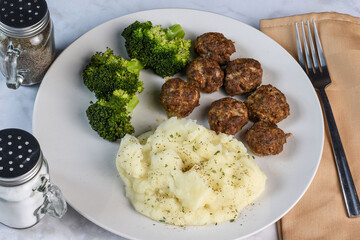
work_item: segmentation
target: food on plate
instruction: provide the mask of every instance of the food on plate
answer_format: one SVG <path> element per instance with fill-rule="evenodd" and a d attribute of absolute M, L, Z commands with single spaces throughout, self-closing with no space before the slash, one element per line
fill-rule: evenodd
<path fill-rule="evenodd" d="M 195 51 L 201 56 L 203 57 L 212 59 L 216 61 L 221 65 L 225 65 L 226 63 L 230 61 L 230 57 L 235 51 L 235 47 L 233 42 L 225 37 L 222 33 L 214 32 L 207 32 L 197 37 L 194 44 Z"/>
<path fill-rule="evenodd" d="M 232 136 L 224 134 L 218 134 L 199 125 L 195 121 L 186 119 L 178 119 L 174 117 L 160 124 L 155 130 L 145 133 L 137 138 L 128 134 L 122 139 L 117 156 L 116 163 L 119 174 L 124 182 L 127 196 L 136 210 L 140 213 L 157 221 L 183 226 L 188 225 L 199 225 L 214 224 L 226 221 L 233 221 L 247 205 L 251 204 L 263 191 L 265 187 L 266 177 L 249 154 L 243 144 Z"/>
<path fill-rule="evenodd" d="M 261 85 L 262 81 L 262 77 L 263 71 L 260 64 L 257 60 L 249 58 L 239 58 L 229 62 L 226 67 L 225 72 L 224 86 L 227 93 L 232 96 L 246 93 L 250 92 L 254 90 Z"/>
<path fill-rule="evenodd" d="M 191 40 L 184 40 L 185 33 L 179 24 L 172 25 L 169 28 L 163 29 L 161 25 L 153 26 L 151 21 L 143 22 L 135 21 L 134 23 L 125 28 L 121 35 L 125 38 L 125 45 L 128 55 L 132 58 L 138 59 L 145 67 L 153 69 L 154 72 L 162 77 L 171 76 L 183 69 L 187 65 L 190 55 Z"/>
<path fill-rule="evenodd" d="M 160 96 L 160 101 L 166 111 L 169 118 L 175 116 L 179 118 L 183 118 L 191 114 L 195 107 L 199 106 L 200 93 L 198 89 L 194 86 L 187 82 L 179 78 L 173 78 L 166 81 L 162 86 Z"/>
<path fill-rule="evenodd" d="M 208 113 L 208 120 L 211 130 L 213 130 L 217 133 L 224 133 L 228 134 L 233 135 L 240 131 L 243 127 L 248 121 L 248 112 L 246 107 L 244 103 L 236 99 L 230 97 L 226 97 L 215 101 L 211 103 L 210 109 Z"/>
<path fill-rule="evenodd" d="M 269 84 L 270 85 L 262 85 L 257 89 L 245 100 L 245 104 L 248 109 L 249 119 L 255 122 L 262 120 L 277 123 L 284 119 L 290 115 L 290 108 L 288 103 L 287 103 L 285 95 L 281 91 L 275 87 Z"/>
<path fill-rule="evenodd" d="M 137 95 L 132 96 L 128 94 L 123 90 L 119 89 L 114 91 L 112 96 L 109 101 L 101 99 L 90 105 L 86 111 L 90 126 L 98 133 L 98 135 L 107 140 L 111 141 L 115 141 L 125 136 L 125 134 L 130 134 L 134 132 L 134 128 L 130 122 L 131 118 L 131 114 L 133 110 L 139 102 Z"/>
<path fill-rule="evenodd" d="M 293 135 L 289 133 L 285 134 L 275 123 L 263 121 L 259 121 L 254 124 L 250 129 L 248 129 L 245 135 L 246 141 L 250 150 L 255 154 L 260 156 L 275 155 L 281 153 L 283 150 L 283 146 L 286 142 L 286 139 Z"/>
<path fill-rule="evenodd" d="M 218 91 L 223 84 L 224 73 L 221 69 L 218 63 L 214 60 L 206 58 L 201 57 L 197 57 L 196 59 L 189 63 L 186 69 L 186 73 L 187 81 L 192 84 L 196 87 L 201 91 L 206 93 L 210 93 Z"/>
<path fill-rule="evenodd" d="M 138 60 L 134 59 L 130 60 L 126 60 L 120 56 L 116 56 L 110 48 L 107 48 L 104 53 L 98 52 L 92 56 L 89 63 L 83 71 L 82 75 L 84 83 L 90 91 L 94 92 L 97 99 L 103 99 L 107 101 L 112 97 L 114 90 L 121 89 L 132 95 L 142 91 L 143 87 L 142 88 L 143 83 L 139 79 L 139 73 L 143 66 Z"/>
<path fill-rule="evenodd" d="M 108 48 L 104 53 L 99 52 L 92 56 L 90 62 L 83 71 L 83 77 L 84 83 L 90 90 L 94 92 L 97 99 L 96 103 L 92 102 L 86 111 L 90 126 L 103 138 L 110 141 L 115 141 L 121 138 L 126 134 L 130 134 L 134 132 L 134 128 L 131 124 L 131 114 L 133 110 L 139 102 L 137 94 L 143 91 L 143 84 L 139 79 L 139 72 L 142 68 L 140 62 L 135 59 L 128 61 L 119 56 L 115 56 L 112 50 Z"/>

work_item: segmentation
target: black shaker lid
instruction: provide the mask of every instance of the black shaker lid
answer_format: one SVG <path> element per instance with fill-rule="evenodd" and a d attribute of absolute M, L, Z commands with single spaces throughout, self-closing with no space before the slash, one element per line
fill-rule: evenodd
<path fill-rule="evenodd" d="M 41 157 L 41 151 L 40 146 L 36 138 L 29 133 L 23 130 L 19 129 L 12 128 L 10 129 L 5 129 L 0 131 L 0 185 L 9 185 L 5 183 L 14 183 L 10 185 L 17 185 L 28 180 L 35 175 L 40 167 L 42 158 Z"/>
<path fill-rule="evenodd" d="M 0 22 L 5 25 L 14 28 L 26 28 L 32 26 L 42 20 L 45 16 L 48 10 L 48 8 L 45 0 L 2 0 L 0 3 Z"/>

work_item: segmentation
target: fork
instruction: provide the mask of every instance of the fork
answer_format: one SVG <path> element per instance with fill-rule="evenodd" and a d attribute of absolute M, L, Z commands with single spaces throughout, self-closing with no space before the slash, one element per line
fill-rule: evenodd
<path fill-rule="evenodd" d="M 311 81 L 314 87 L 319 93 L 331 138 L 332 148 L 343 194 L 347 211 L 349 217 L 356 217 L 360 215 L 360 205 L 359 200 L 348 164 L 344 149 L 341 140 L 327 95 L 326 94 L 325 89 L 331 82 L 319 36 L 314 18 L 312 19 L 314 36 L 316 47 L 315 49 L 309 21 L 307 20 L 307 37 L 305 33 L 303 20 L 301 23 L 302 36 L 304 48 L 304 53 L 303 51 L 297 22 L 295 23 L 298 57 L 301 66 L 307 74 Z M 307 43 L 307 39 L 310 45 L 311 55 L 309 52 L 309 48 Z"/>

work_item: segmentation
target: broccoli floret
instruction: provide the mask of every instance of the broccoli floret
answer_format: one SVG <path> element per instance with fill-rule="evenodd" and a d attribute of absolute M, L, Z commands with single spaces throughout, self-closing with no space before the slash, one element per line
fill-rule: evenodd
<path fill-rule="evenodd" d="M 91 58 L 90 62 L 83 71 L 83 77 L 84 83 L 90 91 L 94 91 L 96 98 L 108 101 L 111 97 L 115 89 L 122 89 L 131 95 L 143 91 L 142 83 L 139 79 L 139 73 L 143 66 L 137 59 L 126 60 L 120 56 L 115 56 L 110 48 L 108 48 L 104 53 L 98 52 L 93 56 Z"/>
<path fill-rule="evenodd" d="M 151 22 L 149 21 L 142 23 L 136 21 L 123 30 L 122 35 L 125 39 L 125 46 L 129 57 L 138 59 L 146 68 L 152 68 L 155 73 L 163 77 L 171 76 L 183 69 L 188 62 L 190 55 L 191 40 L 184 40 L 185 33 L 180 25 L 176 24 L 166 29 L 162 29 L 161 25 L 153 26 Z"/>
<path fill-rule="evenodd" d="M 134 59 L 128 61 L 119 56 L 115 56 L 112 50 L 108 48 L 104 53 L 99 52 L 92 56 L 91 60 L 83 72 L 83 79 L 86 86 L 95 93 L 96 98 L 98 99 L 95 103 L 91 102 L 91 104 L 86 111 L 87 116 L 92 129 L 96 131 L 101 137 L 110 141 L 114 141 L 134 132 L 134 128 L 131 124 L 131 114 L 133 110 L 139 102 L 138 95 L 143 89 L 143 84 L 139 79 L 139 73 L 143 66 L 138 60 Z"/>
<path fill-rule="evenodd" d="M 101 137 L 110 141 L 115 141 L 125 136 L 125 134 L 131 134 L 134 132 L 134 128 L 131 124 L 131 113 L 138 103 L 139 102 L 137 94 L 132 96 L 128 94 L 122 90 L 115 90 L 112 96 L 108 102 L 103 99 L 101 99 L 96 102 L 91 104 L 86 111 L 87 116 L 92 129 L 96 131 Z"/>

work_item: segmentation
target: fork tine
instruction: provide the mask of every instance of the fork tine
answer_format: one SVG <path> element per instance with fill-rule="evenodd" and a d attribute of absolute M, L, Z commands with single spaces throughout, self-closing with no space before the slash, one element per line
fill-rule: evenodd
<path fill-rule="evenodd" d="M 296 37 L 297 47 L 298 59 L 300 63 L 300 64 L 305 70 L 306 66 L 305 68 L 305 62 L 304 60 L 302 47 L 299 31 L 298 27 L 298 23 L 296 22 L 295 21 Z"/>
<path fill-rule="evenodd" d="M 313 71 L 310 55 L 308 46 L 305 32 L 304 27 L 303 21 L 301 21 L 302 32 L 304 48 L 305 52 L 306 64 L 307 67 L 309 72 Z"/>
<path fill-rule="evenodd" d="M 309 22 L 307 19 L 307 26 L 309 42 L 310 47 L 311 51 L 312 58 L 315 71 L 319 71 L 320 69 L 319 70 L 319 65 L 318 61 L 317 56 L 314 45 L 311 31 Z"/>
<path fill-rule="evenodd" d="M 316 45 L 319 57 L 320 65 L 323 68 L 327 67 L 326 66 L 326 64 L 323 51 L 322 46 L 320 41 L 319 36 L 315 22 L 315 21 L 313 18 L 312 20 L 314 31 Z"/>

